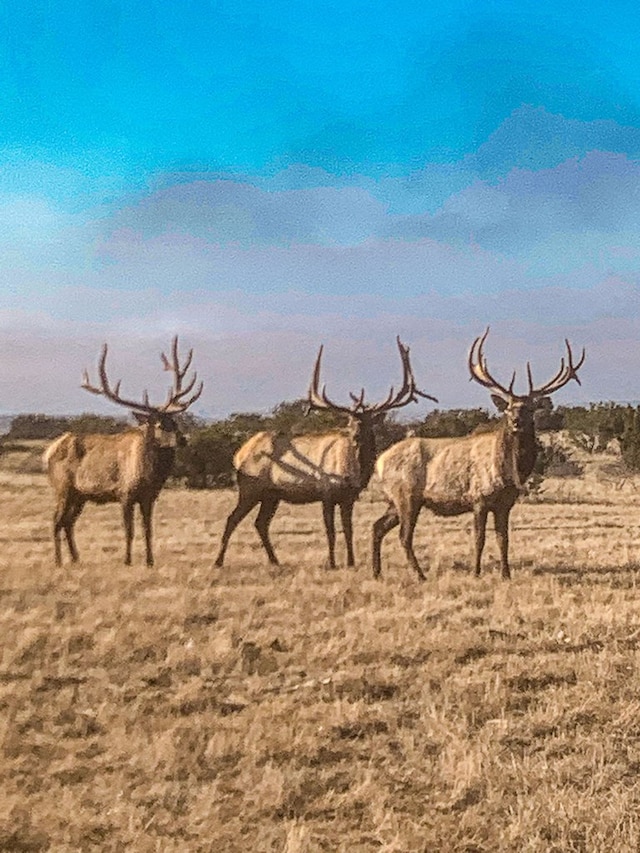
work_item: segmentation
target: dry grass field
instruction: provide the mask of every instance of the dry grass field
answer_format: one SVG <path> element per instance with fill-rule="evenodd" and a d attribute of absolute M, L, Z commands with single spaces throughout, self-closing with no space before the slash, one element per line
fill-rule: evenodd
<path fill-rule="evenodd" d="M 156 568 L 145 569 L 138 535 L 133 567 L 122 566 L 123 535 L 116 506 L 88 507 L 77 525 L 81 562 L 55 569 L 50 538 L 51 495 L 44 477 L 4 460 L 0 472 L 1 548 L 0 773 L 0 851 L 250 851 L 255 853 L 501 851 L 638 851 L 640 840 L 640 490 L 634 481 L 603 480 L 595 470 L 571 481 L 547 481 L 539 497 L 518 503 L 512 514 L 512 582 L 500 581 L 494 536 L 489 532 L 483 577 L 471 576 L 471 518 L 437 519 L 423 513 L 417 530 L 417 552 L 430 563 L 430 578 L 423 585 L 405 568 L 395 532 L 385 540 L 383 578 L 375 583 L 368 564 L 370 523 L 384 510 L 373 491 L 365 494 L 356 511 L 357 570 L 324 570 L 325 543 L 319 506 L 281 508 L 271 529 L 282 567 L 268 567 L 250 519 L 235 532 L 223 570 L 213 570 L 213 558 L 234 493 L 165 490 L 156 504 Z"/>

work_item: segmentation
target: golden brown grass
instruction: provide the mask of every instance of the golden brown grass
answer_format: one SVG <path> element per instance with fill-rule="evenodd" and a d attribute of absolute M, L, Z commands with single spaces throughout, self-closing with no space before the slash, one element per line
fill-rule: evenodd
<path fill-rule="evenodd" d="M 565 484 L 547 484 L 540 500 L 518 504 L 512 514 L 512 582 L 500 581 L 495 544 L 488 541 L 483 577 L 470 576 L 471 518 L 435 519 L 424 513 L 418 525 L 417 553 L 430 556 L 430 579 L 422 585 L 404 566 L 395 532 L 384 543 L 382 580 L 374 582 L 368 565 L 370 525 L 384 507 L 368 492 L 358 504 L 356 518 L 357 571 L 323 569 L 326 550 L 319 506 L 280 508 L 273 525 L 273 541 L 284 565 L 270 569 L 249 519 L 237 529 L 223 570 L 213 570 L 213 559 L 234 494 L 166 490 L 158 500 L 155 530 L 157 568 L 145 569 L 137 536 L 134 567 L 122 566 L 123 535 L 117 506 L 88 507 L 77 525 L 81 563 L 55 570 L 50 535 L 51 495 L 43 476 L 11 473 L 0 476 L 1 535 L 0 786 L 0 851 L 275 851 L 279 853 L 459 851 L 634 851 L 640 848 L 640 597 L 640 494 L 633 485 L 596 489 L 588 479 L 560 502 L 553 498 Z"/>

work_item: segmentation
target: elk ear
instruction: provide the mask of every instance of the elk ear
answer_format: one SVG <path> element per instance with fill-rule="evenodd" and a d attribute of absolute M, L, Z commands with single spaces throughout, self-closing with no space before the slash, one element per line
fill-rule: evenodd
<path fill-rule="evenodd" d="M 135 419 L 140 426 L 146 423 L 150 420 L 150 416 L 145 413 L 133 411 L 132 414 Z"/>
<path fill-rule="evenodd" d="M 383 423 L 386 417 L 387 412 L 379 412 L 374 415 L 372 419 L 372 422 L 374 426 Z"/>
<path fill-rule="evenodd" d="M 504 412 L 508 406 L 508 402 L 498 395 L 492 394 L 491 398 L 494 404 L 500 412 Z"/>

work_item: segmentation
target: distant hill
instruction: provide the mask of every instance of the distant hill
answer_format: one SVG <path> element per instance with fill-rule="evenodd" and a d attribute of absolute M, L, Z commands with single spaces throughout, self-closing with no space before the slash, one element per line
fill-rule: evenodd
<path fill-rule="evenodd" d="M 5 434 L 9 431 L 14 415 L 0 415 L 0 436 Z"/>

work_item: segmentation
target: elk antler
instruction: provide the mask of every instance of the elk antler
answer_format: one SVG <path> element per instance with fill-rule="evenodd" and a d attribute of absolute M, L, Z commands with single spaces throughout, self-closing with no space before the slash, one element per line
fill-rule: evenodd
<path fill-rule="evenodd" d="M 508 389 L 493 378 L 488 369 L 484 349 L 484 344 L 489 332 L 488 326 L 485 333 L 474 340 L 468 356 L 468 365 L 472 380 L 473 379 L 506 401 L 525 400 L 549 395 L 565 385 L 573 378 L 581 385 L 577 372 L 585 360 L 585 352 L 584 347 L 578 364 L 574 365 L 572 352 L 569 341 L 565 339 L 567 350 L 567 363 L 562 357 L 560 368 L 555 376 L 539 389 L 534 389 L 530 364 L 527 361 L 527 373 L 529 388 L 529 393 L 525 395 L 518 395 L 513 392 L 516 374 L 514 370 Z"/>
<path fill-rule="evenodd" d="M 333 403 L 327 396 L 324 384 L 319 390 L 321 365 L 323 347 L 321 345 L 315 365 L 313 375 L 308 394 L 308 404 L 310 409 L 329 409 L 354 415 L 366 412 L 380 413 L 404 406 L 411 402 L 418 402 L 418 396 L 438 403 L 436 398 L 417 389 L 409 357 L 409 347 L 402 344 L 398 336 L 397 343 L 401 358 L 403 369 L 403 378 L 402 385 L 397 394 L 392 387 L 387 398 L 380 403 L 368 405 L 364 400 L 365 391 L 363 387 L 358 396 L 350 391 L 350 396 L 353 402 L 352 406 L 343 406 Z"/>
<path fill-rule="evenodd" d="M 495 380 L 489 372 L 483 350 L 484 344 L 489 332 L 488 326 L 485 333 L 475 339 L 471 347 L 468 358 L 468 366 L 472 378 L 492 392 L 507 400 L 514 399 L 513 388 L 515 380 L 515 370 L 508 389 Z"/>
<path fill-rule="evenodd" d="M 567 351 L 567 363 L 562 357 L 558 372 L 552 379 L 538 389 L 534 389 L 531 371 L 529 362 L 527 362 L 527 371 L 529 386 L 529 397 L 535 397 L 547 396 L 553 393 L 573 379 L 580 385 L 581 385 L 577 372 L 584 362 L 586 354 L 584 347 L 578 363 L 574 365 L 573 360 L 573 356 L 569 340 L 565 339 Z"/>
<path fill-rule="evenodd" d="M 187 400 L 182 399 L 190 393 L 194 387 L 197 379 L 196 371 L 184 389 L 182 383 L 191 365 L 194 350 L 190 349 L 184 365 L 181 369 L 178 353 L 178 337 L 174 336 L 172 343 L 172 359 L 170 363 L 163 351 L 161 355 L 164 369 L 174 374 L 173 386 L 162 409 L 166 412 L 183 412 L 200 397 L 203 389 L 203 382 L 201 381 L 196 392 Z"/>
<path fill-rule="evenodd" d="M 100 387 L 95 386 L 91 383 L 87 369 L 83 370 L 83 380 L 81 386 L 91 393 L 104 396 L 116 403 L 136 411 L 150 414 L 157 413 L 182 413 L 201 395 L 203 388 L 202 381 L 197 391 L 187 400 L 181 399 L 191 392 L 196 382 L 197 374 L 189 381 L 186 388 L 182 388 L 182 382 L 190 366 L 193 353 L 191 349 L 187 358 L 185 366 L 181 369 L 178 356 L 178 339 L 176 335 L 172 342 L 172 362 L 168 360 L 163 352 L 161 356 L 165 370 L 169 370 L 174 373 L 174 384 L 163 407 L 150 405 L 146 389 L 144 393 L 142 402 L 129 400 L 120 396 L 119 392 L 121 380 L 117 381 L 114 387 L 110 385 L 106 369 L 106 362 L 108 350 L 107 343 L 103 345 L 98 367 L 98 372 L 100 380 Z"/>

